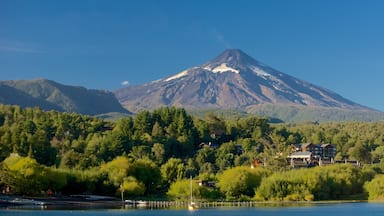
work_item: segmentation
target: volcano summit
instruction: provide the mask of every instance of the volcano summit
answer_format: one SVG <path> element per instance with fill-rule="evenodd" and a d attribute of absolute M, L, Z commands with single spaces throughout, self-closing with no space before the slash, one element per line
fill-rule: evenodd
<path fill-rule="evenodd" d="M 329 90 L 301 80 L 276 70 L 254 59 L 238 49 L 231 49 L 225 51 L 217 57 L 212 60 L 200 65 L 195 66 L 169 77 L 141 85 L 127 87 L 116 91 L 115 94 L 124 107 L 131 111 L 138 111 L 144 109 L 152 109 L 163 106 L 172 106 L 183 107 L 187 109 L 234 109 L 243 111 L 268 115 L 265 111 L 269 109 L 268 107 L 288 107 L 298 109 L 305 109 L 309 108 L 313 110 L 326 109 L 335 109 L 349 111 L 370 112 L 381 113 L 374 110 L 353 102 Z"/>

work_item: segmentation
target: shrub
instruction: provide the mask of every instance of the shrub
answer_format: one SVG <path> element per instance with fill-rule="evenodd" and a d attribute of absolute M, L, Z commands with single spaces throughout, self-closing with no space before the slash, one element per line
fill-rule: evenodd
<path fill-rule="evenodd" d="M 364 185 L 365 190 L 367 191 L 369 196 L 369 200 L 382 201 L 384 201 L 384 175 L 377 175 L 372 181 L 368 182 Z"/>

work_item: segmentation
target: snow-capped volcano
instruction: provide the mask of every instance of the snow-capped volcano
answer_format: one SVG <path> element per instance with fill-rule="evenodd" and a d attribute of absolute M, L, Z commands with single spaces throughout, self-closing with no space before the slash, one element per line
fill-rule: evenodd
<path fill-rule="evenodd" d="M 355 103 L 331 91 L 301 80 L 276 70 L 254 59 L 238 49 L 231 49 L 225 51 L 217 57 L 212 60 L 163 79 L 137 86 L 132 86 L 118 90 L 115 94 L 119 101 L 129 110 L 136 111 L 143 109 L 151 109 L 163 106 L 173 106 L 184 107 L 188 109 L 210 108 L 231 109 L 239 109 L 246 110 L 253 106 L 262 104 L 283 105 L 289 105 L 311 107 L 329 107 L 355 110 L 360 109 L 364 110 L 368 108 Z"/>
<path fill-rule="evenodd" d="M 261 70 L 253 65 L 264 65 L 258 62 L 245 54 L 240 50 L 234 49 L 232 50 L 227 50 L 221 54 L 221 55 L 209 62 L 200 66 L 194 67 L 179 73 L 166 79 L 168 81 L 185 76 L 193 69 L 203 69 L 209 71 L 213 73 L 217 73 L 232 72 L 238 74 L 242 71 L 249 69 L 253 70 L 260 75 L 269 75 L 265 71 Z"/>

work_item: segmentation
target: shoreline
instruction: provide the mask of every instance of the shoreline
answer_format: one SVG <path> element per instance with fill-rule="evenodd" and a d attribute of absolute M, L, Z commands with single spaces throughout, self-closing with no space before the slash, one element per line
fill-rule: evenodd
<path fill-rule="evenodd" d="M 122 206 L 122 201 L 113 197 L 89 196 L 77 195 L 72 196 L 63 196 L 57 197 L 53 196 L 49 197 L 36 197 L 14 196 L 0 196 L 0 207 L 7 207 L 30 206 L 38 206 L 45 207 L 49 206 L 74 208 L 78 207 L 83 208 L 104 208 L 102 207 L 108 208 L 112 208 Z"/>
<path fill-rule="evenodd" d="M 119 199 L 112 197 L 85 195 L 72 195 L 74 196 L 46 197 L 36 197 L 0 196 L 0 208 L 9 208 L 26 206 L 31 207 L 38 207 L 52 209 L 59 208 L 71 209 L 108 208 L 112 209 L 121 208 L 149 208 L 153 209 L 170 208 L 183 208 L 188 206 L 188 202 L 184 201 L 168 201 L 132 200 L 135 202 L 141 202 L 146 204 L 141 206 L 136 205 L 132 205 L 126 202 L 123 202 Z M 331 204 L 356 203 L 370 202 L 367 200 L 328 200 L 324 201 L 218 201 L 204 202 L 206 201 L 197 202 L 200 208 L 231 207 L 248 207 L 269 206 L 273 207 L 280 206 L 297 206 Z"/>

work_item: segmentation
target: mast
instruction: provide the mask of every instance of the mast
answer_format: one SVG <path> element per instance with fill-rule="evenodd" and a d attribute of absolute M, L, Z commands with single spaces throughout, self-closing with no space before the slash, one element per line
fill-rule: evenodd
<path fill-rule="evenodd" d="M 192 181 L 192 176 L 190 176 L 190 196 L 191 196 L 190 201 L 192 204 L 193 200 L 193 194 Z"/>

